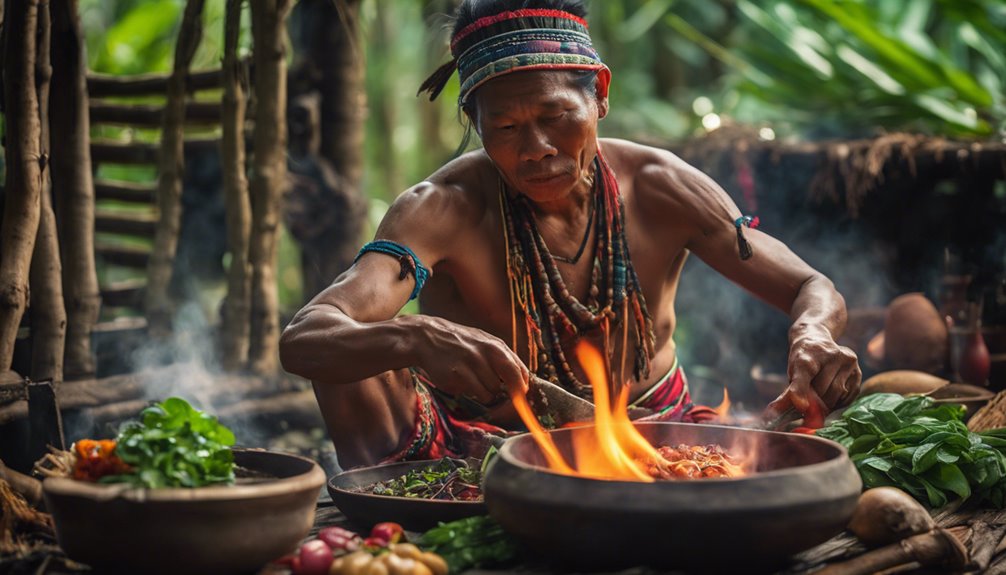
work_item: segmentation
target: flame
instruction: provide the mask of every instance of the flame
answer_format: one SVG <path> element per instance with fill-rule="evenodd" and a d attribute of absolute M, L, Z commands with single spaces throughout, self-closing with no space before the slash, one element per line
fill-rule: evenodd
<path fill-rule="evenodd" d="M 724 386 L 723 393 L 723 398 L 720 404 L 712 409 L 717 415 L 717 421 L 726 422 L 732 420 L 732 418 L 729 414 L 731 403 L 727 389 Z"/>
<path fill-rule="evenodd" d="M 545 456 L 550 468 L 563 474 L 575 474 L 574 470 L 563 458 L 551 437 L 545 430 L 535 416 L 526 398 L 518 389 L 511 390 L 511 396 L 515 409 L 535 439 Z"/>
<path fill-rule="evenodd" d="M 654 482 L 654 477 L 647 472 L 647 466 L 642 462 L 664 462 L 659 453 L 635 428 L 628 416 L 628 387 L 623 387 L 613 402 L 611 398 L 605 362 L 599 351 L 588 343 L 580 342 L 576 349 L 576 354 L 592 386 L 595 403 L 595 426 L 572 432 L 574 466 L 567 463 L 547 432 L 540 425 L 525 397 L 518 392 L 512 395 L 515 408 L 541 449 L 551 469 L 560 473 L 601 478 Z"/>

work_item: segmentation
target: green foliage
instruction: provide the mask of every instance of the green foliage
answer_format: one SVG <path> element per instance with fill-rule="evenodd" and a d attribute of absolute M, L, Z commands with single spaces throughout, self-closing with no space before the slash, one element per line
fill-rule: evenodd
<path fill-rule="evenodd" d="M 116 455 L 135 469 L 135 473 L 102 478 L 105 483 L 128 483 L 138 487 L 156 488 L 169 487 L 197 487 L 214 484 L 229 484 L 234 482 L 233 454 L 229 448 L 236 442 L 233 433 L 218 422 L 217 418 L 197 410 L 181 398 L 173 397 L 142 410 L 139 421 L 129 421 L 123 424 L 117 438 Z"/>
<path fill-rule="evenodd" d="M 465 461 L 448 458 L 443 458 L 433 464 L 411 471 L 399 477 L 367 486 L 365 490 L 377 495 L 425 499 L 452 500 L 481 500 L 480 486 L 482 479 L 482 470 L 469 467 Z"/>
<path fill-rule="evenodd" d="M 880 128 L 917 130 L 957 136 L 988 136 L 1005 129 L 1006 51 L 1006 5 L 1000 0 L 919 0 L 904 4 L 870 0 L 770 0 L 766 2 L 739 0 L 728 18 L 733 22 L 726 33 L 714 23 L 724 6 L 707 2 L 700 11 L 713 15 L 711 23 L 695 17 L 697 6 L 693 1 L 654 0 L 643 4 L 621 25 L 622 37 L 631 40 L 654 34 L 686 42 L 729 68 L 717 82 L 700 88 L 717 101 L 717 111 L 744 122 L 765 123 L 806 134 L 857 135 Z M 684 62 L 692 61 L 693 70 L 702 63 L 677 46 L 674 54 Z"/>
<path fill-rule="evenodd" d="M 898 487 L 924 503 L 938 507 L 957 497 L 964 499 L 970 498 L 1002 508 L 1006 503 L 1006 428 L 978 434 L 970 432 L 962 419 L 965 411 L 962 406 L 948 404 L 936 405 L 929 397 L 917 396 L 906 398 L 896 394 L 874 394 L 859 399 L 846 409 L 839 421 L 817 431 L 817 435 L 837 441 L 846 447 L 867 488 L 882 486 Z"/>
<path fill-rule="evenodd" d="M 442 556 L 447 562 L 452 573 L 458 573 L 467 569 L 502 565 L 513 562 L 518 557 L 518 546 L 490 516 L 476 516 L 442 524 L 424 533 L 418 541 L 419 546 Z"/>

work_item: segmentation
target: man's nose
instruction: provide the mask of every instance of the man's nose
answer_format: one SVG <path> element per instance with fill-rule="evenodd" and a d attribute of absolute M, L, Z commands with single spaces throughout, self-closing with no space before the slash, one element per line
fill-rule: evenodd
<path fill-rule="evenodd" d="M 521 138 L 520 159 L 526 161 L 539 161 L 545 158 L 556 155 L 558 151 L 556 147 L 552 145 L 544 131 L 537 126 L 531 125 L 522 130 Z"/>

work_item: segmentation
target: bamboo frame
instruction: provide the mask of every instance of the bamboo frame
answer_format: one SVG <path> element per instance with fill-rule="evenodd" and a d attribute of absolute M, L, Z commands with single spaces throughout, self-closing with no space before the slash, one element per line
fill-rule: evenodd
<path fill-rule="evenodd" d="M 276 268 L 277 246 L 280 212 L 279 208 L 286 177 L 286 102 L 285 19 L 290 7 L 290 0 L 256 0 L 251 5 L 254 46 L 256 125 L 254 136 L 254 167 L 251 182 L 253 224 L 250 249 L 250 260 L 253 271 L 252 290 L 251 334 L 249 350 L 249 368 L 257 374 L 275 374 L 278 370 L 279 319 Z"/>
<path fill-rule="evenodd" d="M 235 370 L 247 363 L 249 346 L 252 274 L 249 263 L 249 246 L 251 230 L 251 206 L 245 172 L 244 131 L 246 104 L 243 87 L 245 79 L 242 64 L 237 57 L 237 47 L 240 34 L 240 21 L 242 0 L 227 0 L 224 29 L 224 92 L 221 103 L 223 136 L 221 143 L 221 154 L 226 210 L 227 240 L 231 260 L 227 275 L 227 295 L 224 303 L 221 334 L 222 364 L 226 370 Z"/>

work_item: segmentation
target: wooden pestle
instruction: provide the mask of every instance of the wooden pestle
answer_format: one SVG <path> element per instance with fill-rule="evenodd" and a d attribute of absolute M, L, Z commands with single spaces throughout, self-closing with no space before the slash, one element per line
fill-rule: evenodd
<path fill-rule="evenodd" d="M 849 560 L 828 566 L 812 575 L 868 575 L 903 564 L 918 563 L 923 566 L 941 566 L 950 570 L 961 570 L 969 563 L 968 550 L 945 528 L 938 527 L 928 532 L 912 536 L 884 547 L 868 552 Z"/>

